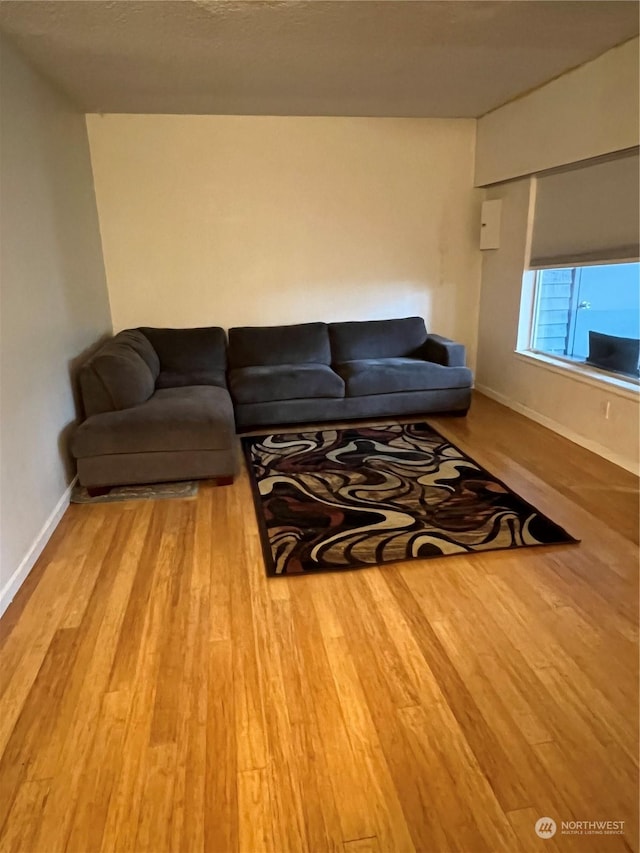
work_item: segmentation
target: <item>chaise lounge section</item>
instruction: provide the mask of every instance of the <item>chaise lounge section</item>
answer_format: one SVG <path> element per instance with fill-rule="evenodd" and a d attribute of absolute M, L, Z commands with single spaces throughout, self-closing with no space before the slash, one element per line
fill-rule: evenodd
<path fill-rule="evenodd" d="M 233 407 L 226 384 L 226 338 L 222 328 L 170 329 L 144 329 L 122 331 L 97 351 L 82 367 L 79 374 L 80 391 L 87 419 L 81 424 L 72 438 L 71 451 L 76 458 L 80 483 L 89 488 L 213 478 L 228 482 L 236 472 L 236 455 Z"/>

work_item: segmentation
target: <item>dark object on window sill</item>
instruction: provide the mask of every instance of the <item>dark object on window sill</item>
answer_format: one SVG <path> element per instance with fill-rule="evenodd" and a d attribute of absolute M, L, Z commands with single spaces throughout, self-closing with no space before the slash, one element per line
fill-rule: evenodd
<path fill-rule="evenodd" d="M 640 349 L 640 339 L 621 337 L 590 331 L 589 336 L 589 352 L 586 363 L 605 370 L 635 377 L 639 377 Z"/>

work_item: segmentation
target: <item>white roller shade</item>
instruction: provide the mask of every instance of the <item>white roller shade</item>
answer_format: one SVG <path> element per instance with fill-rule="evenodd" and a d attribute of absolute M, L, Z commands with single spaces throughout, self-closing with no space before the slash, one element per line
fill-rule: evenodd
<path fill-rule="evenodd" d="M 544 176 L 538 179 L 530 265 L 535 268 L 587 263 L 591 261 L 612 261 L 638 258 L 640 253 L 640 185 L 638 152 L 634 154 Z"/>

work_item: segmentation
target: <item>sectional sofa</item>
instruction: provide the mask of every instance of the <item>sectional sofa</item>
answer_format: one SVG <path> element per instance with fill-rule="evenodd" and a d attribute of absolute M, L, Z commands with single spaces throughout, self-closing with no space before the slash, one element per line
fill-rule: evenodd
<path fill-rule="evenodd" d="M 427 332 L 421 317 L 390 320 L 335 323 L 311 323 L 272 327 L 242 327 L 229 329 L 228 345 L 222 328 L 170 329 L 141 328 L 121 332 L 105 345 L 80 369 L 79 382 L 86 418 L 72 438 L 71 449 L 77 461 L 80 482 L 90 488 L 202 478 L 230 481 L 237 469 L 235 431 L 279 425 L 360 418 L 442 413 L 465 414 L 471 401 L 472 373 L 465 365 L 465 346 Z"/>

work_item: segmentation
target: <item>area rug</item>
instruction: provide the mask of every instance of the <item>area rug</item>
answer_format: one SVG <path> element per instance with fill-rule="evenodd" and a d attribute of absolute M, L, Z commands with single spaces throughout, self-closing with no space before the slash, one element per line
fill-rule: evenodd
<path fill-rule="evenodd" d="M 115 502 L 135 500 L 155 500 L 191 498 L 198 494 L 198 481 L 185 481 L 180 482 L 145 485 L 134 485 L 114 487 L 107 493 L 95 496 L 91 496 L 85 487 L 77 485 L 73 488 L 70 499 L 72 503 L 86 504 Z"/>
<path fill-rule="evenodd" d="M 412 423 L 255 436 L 243 438 L 268 575 L 286 575 L 353 568 L 402 561 L 578 541 L 472 460 L 426 423 Z"/>

